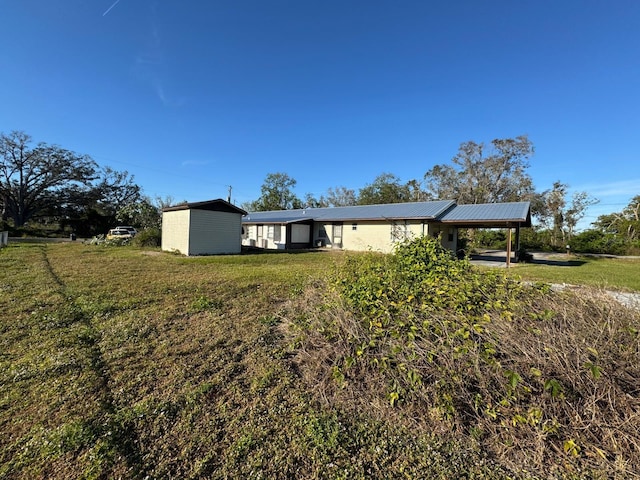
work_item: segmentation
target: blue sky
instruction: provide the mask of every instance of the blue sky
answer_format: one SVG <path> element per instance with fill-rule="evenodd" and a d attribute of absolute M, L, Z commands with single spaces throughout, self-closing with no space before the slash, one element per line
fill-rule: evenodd
<path fill-rule="evenodd" d="M 287 0 L 154 1 L 150 0 L 0 0 L 0 133 L 21 130 L 42 141 L 92 156 L 99 164 L 130 172 L 147 195 L 194 201 L 226 197 L 229 185 L 236 204 L 256 199 L 267 173 L 283 172 L 297 180 L 296 194 L 324 195 L 329 187 L 363 188 L 383 172 L 394 173 L 403 181 L 419 179 L 435 164 L 449 163 L 461 143 L 528 135 L 536 149 L 529 171 L 538 190 L 548 189 L 556 179 L 600 199 L 600 204 L 590 208 L 585 222 L 593 221 L 599 214 L 620 211 L 640 189 L 640 3 L 636 0 L 461 1 Z"/>

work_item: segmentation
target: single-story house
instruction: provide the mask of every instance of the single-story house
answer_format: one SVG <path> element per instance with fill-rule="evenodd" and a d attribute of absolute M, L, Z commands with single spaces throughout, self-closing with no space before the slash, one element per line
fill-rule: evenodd
<path fill-rule="evenodd" d="M 175 251 L 188 256 L 194 255 L 237 254 L 241 252 L 242 218 L 247 212 L 222 199 L 192 203 L 186 203 L 162 209 L 162 251 Z"/>
<path fill-rule="evenodd" d="M 326 208 L 316 208 L 248 213 L 242 220 L 243 228 L 242 245 L 269 249 L 289 249 L 319 247 L 328 247 L 349 250 L 367 250 L 391 252 L 395 243 L 408 238 L 421 235 L 441 236 L 443 246 L 457 252 L 458 228 L 499 228 L 516 229 L 516 244 L 519 244 L 519 228 L 531 226 L 530 202 L 519 202 L 465 205 L 458 205 L 453 200 Z"/>

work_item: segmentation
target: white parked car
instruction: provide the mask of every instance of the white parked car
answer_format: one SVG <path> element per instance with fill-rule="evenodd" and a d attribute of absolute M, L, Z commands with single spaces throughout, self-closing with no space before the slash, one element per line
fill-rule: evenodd
<path fill-rule="evenodd" d="M 108 240 L 117 239 L 128 239 L 133 238 L 134 235 L 133 235 L 131 231 L 124 229 L 119 228 L 115 228 L 109 230 L 106 237 Z"/>
<path fill-rule="evenodd" d="M 128 231 L 131 235 L 132 237 L 136 235 L 137 234 L 137 230 L 134 227 L 130 226 L 118 226 L 114 228 L 117 230 L 124 230 Z"/>

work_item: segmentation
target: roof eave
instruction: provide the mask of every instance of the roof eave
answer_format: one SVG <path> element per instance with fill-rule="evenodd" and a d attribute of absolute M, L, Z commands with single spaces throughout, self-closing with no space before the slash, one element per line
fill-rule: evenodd
<path fill-rule="evenodd" d="M 487 226 L 487 228 L 503 227 L 512 226 L 531 227 L 531 220 L 519 218 L 517 219 L 499 219 L 467 220 L 461 219 L 457 220 L 453 219 L 447 220 L 441 220 L 440 223 L 447 224 L 454 224 L 460 226 L 466 226 L 466 225 L 479 227 L 480 226 Z"/>
<path fill-rule="evenodd" d="M 186 210 L 214 210 L 205 207 L 215 205 L 220 205 L 225 208 L 221 211 L 227 211 L 231 210 L 232 212 L 242 214 L 240 215 L 245 215 L 248 213 L 246 211 L 222 199 L 216 199 L 212 200 L 197 202 L 185 203 L 173 206 L 163 208 L 161 212 L 168 212 Z"/>

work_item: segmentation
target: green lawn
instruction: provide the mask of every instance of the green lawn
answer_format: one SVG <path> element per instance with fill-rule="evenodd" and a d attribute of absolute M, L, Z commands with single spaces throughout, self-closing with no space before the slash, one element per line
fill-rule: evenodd
<path fill-rule="evenodd" d="M 576 285 L 588 285 L 608 289 L 640 292 L 640 258 L 609 258 L 572 255 L 568 257 L 564 255 L 558 255 L 549 259 L 549 264 L 529 264 L 521 263 L 512 265 L 511 272 L 528 280 L 542 281 L 552 283 L 564 283 Z"/>
<path fill-rule="evenodd" d="M 428 434 L 415 432 L 368 412 L 357 415 L 324 405 L 298 376 L 288 359 L 289 349 L 279 330 L 281 306 L 300 292 L 309 278 L 323 278 L 343 256 L 325 252 L 188 258 L 152 251 L 66 243 L 13 245 L 0 251 L 0 478 L 49 478 L 452 478 L 468 472 L 502 478 L 502 468 L 484 462 L 482 453 L 459 449 Z"/>
<path fill-rule="evenodd" d="M 420 418 L 401 418 L 401 411 L 390 415 L 374 407 L 362 411 L 344 410 L 318 395 L 315 385 L 303 380 L 291 359 L 296 346 L 284 332 L 284 308 L 292 299 L 304 304 L 304 287 L 313 279 L 325 279 L 344 258 L 341 252 L 284 253 L 188 258 L 151 250 L 66 243 L 10 245 L 0 253 L 0 478 L 346 478 L 535 478 L 523 469 L 510 470 L 499 464 L 476 444 L 473 433 L 457 440 L 419 428 Z M 588 283 L 640 290 L 636 273 L 640 263 L 589 259 L 580 266 L 560 268 L 520 264 L 512 271 L 527 278 L 570 283 Z"/>

